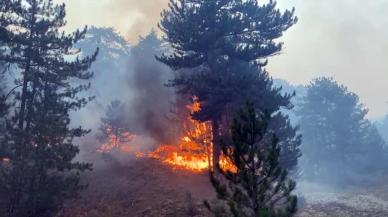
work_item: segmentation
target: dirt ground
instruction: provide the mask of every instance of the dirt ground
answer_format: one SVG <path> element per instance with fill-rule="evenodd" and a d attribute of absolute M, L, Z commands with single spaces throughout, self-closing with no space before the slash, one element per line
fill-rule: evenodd
<path fill-rule="evenodd" d="M 187 217 L 210 217 L 211 215 L 202 204 L 205 199 L 211 199 L 215 197 L 207 175 L 172 169 L 154 160 L 148 159 L 117 160 L 110 158 L 96 163 L 96 169 L 83 176 L 83 182 L 88 183 L 89 187 L 81 194 L 80 198 L 67 204 L 64 210 L 63 217 Z M 353 189 L 335 190 L 325 189 L 303 182 L 301 187 L 303 196 L 299 198 L 301 206 L 297 217 L 357 217 L 361 216 L 388 217 L 388 185 L 363 189 Z"/>
<path fill-rule="evenodd" d="M 301 208 L 298 216 L 303 217 L 308 217 L 312 216 L 321 217 L 329 217 L 333 216 L 337 217 L 388 217 L 388 183 L 384 183 L 377 185 L 372 185 L 369 187 L 347 187 L 343 189 L 333 189 L 327 188 L 325 189 L 320 186 L 315 186 L 312 184 L 298 183 L 303 186 L 303 198 L 307 203 Z"/>
<path fill-rule="evenodd" d="M 210 216 L 203 204 L 203 198 L 214 198 L 213 191 L 209 183 L 207 174 L 199 174 L 183 171 L 174 170 L 154 160 L 148 159 L 130 160 L 126 163 L 120 162 L 110 161 L 102 168 L 97 169 L 89 173 L 83 178 L 83 182 L 89 183 L 88 188 L 84 191 L 79 199 L 68 204 L 65 210 L 64 217 L 172 217 L 180 216 L 201 217 L 206 217 Z"/>

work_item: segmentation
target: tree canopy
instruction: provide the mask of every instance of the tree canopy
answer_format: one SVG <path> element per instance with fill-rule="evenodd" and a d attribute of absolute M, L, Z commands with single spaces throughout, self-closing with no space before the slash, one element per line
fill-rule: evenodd
<path fill-rule="evenodd" d="M 73 142 L 74 138 L 82 136 L 89 132 L 81 127 L 70 128 L 70 112 L 82 108 L 91 98 L 78 97 L 78 93 L 88 90 L 90 85 L 88 81 L 94 74 L 88 70 L 96 58 L 98 51 L 84 58 L 78 57 L 81 51 L 72 46 L 85 36 L 86 29 L 69 34 L 62 32 L 61 28 L 65 26 L 65 4 L 57 5 L 51 0 L 1 0 L 0 5 L 7 8 L 7 13 L 2 13 L 0 22 L 10 40 L 5 52 L 0 55 L 0 60 L 8 63 L 17 68 L 15 79 L 16 88 L 11 98 L 13 102 L 12 114 L 7 119 L 7 128 L 4 142 L 0 143 L 0 149 L 9 162 L 0 165 L 0 187 L 3 193 L 0 200 L 5 204 L 0 211 L 11 217 L 42 216 L 53 216 L 63 206 L 64 200 L 76 196 L 79 190 L 83 188 L 80 182 L 80 172 L 91 168 L 91 164 L 81 163 L 73 160 L 80 150 Z M 75 80 L 85 81 L 81 84 L 75 85 Z"/>
<path fill-rule="evenodd" d="M 386 156 L 386 152 L 384 148 L 384 141 L 374 125 L 366 118 L 368 111 L 359 101 L 359 97 L 345 86 L 337 83 L 333 78 L 322 77 L 313 80 L 307 88 L 307 94 L 301 103 L 298 113 L 300 117 L 301 130 L 304 137 L 304 144 L 302 149 L 305 161 L 305 172 L 307 176 L 318 177 L 338 177 L 339 180 L 345 178 L 340 173 L 350 177 L 352 173 L 369 172 L 369 173 L 383 168 L 382 163 Z"/>
<path fill-rule="evenodd" d="M 291 180 L 287 177 L 287 170 L 281 168 L 279 162 L 280 150 L 277 137 L 268 127 L 270 118 L 270 114 L 266 113 L 256 113 L 254 106 L 249 103 L 238 115 L 233 122 L 231 132 L 232 130 L 233 144 L 229 147 L 223 147 L 223 154 L 229 158 L 237 168 L 237 172 L 222 171 L 223 176 L 227 181 L 218 178 L 213 174 L 211 174 L 212 183 L 216 191 L 218 197 L 223 203 L 220 204 L 205 202 L 205 204 L 216 216 L 251 217 L 281 217 L 292 216 L 296 213 L 297 207 L 297 198 L 291 194 L 295 187 L 295 182 Z M 267 134 L 271 134 L 271 138 L 267 138 Z"/>
<path fill-rule="evenodd" d="M 157 59 L 169 66 L 177 72 L 175 78 L 170 82 L 182 95 L 197 96 L 201 104 L 201 109 L 193 114 L 194 119 L 202 121 L 211 121 L 213 125 L 213 143 L 216 144 L 213 159 L 215 164 L 218 160 L 218 147 L 220 143 L 220 136 L 230 137 L 229 131 L 232 117 L 241 104 L 249 100 L 255 103 L 256 109 L 260 111 L 268 110 L 271 114 L 275 113 L 271 126 L 277 127 L 282 150 L 283 161 L 290 168 L 295 168 L 297 159 L 300 155 L 298 147 L 301 141 L 296 128 L 292 127 L 287 116 L 279 112 L 280 108 L 291 109 L 293 105 L 289 102 L 292 94 L 280 94 L 281 88 L 274 88 L 272 80 L 264 68 L 267 62 L 267 58 L 280 52 L 283 44 L 277 40 L 282 36 L 284 32 L 297 22 L 293 9 L 282 12 L 276 8 L 276 0 L 261 5 L 255 0 L 212 0 L 208 1 L 184 0 L 170 0 L 169 8 L 163 11 L 162 20 L 159 26 L 164 33 L 165 39 L 172 49 L 157 57 Z"/>

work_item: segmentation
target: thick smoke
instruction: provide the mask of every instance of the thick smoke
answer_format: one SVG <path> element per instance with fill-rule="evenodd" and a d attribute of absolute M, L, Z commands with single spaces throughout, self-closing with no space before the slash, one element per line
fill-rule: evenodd
<path fill-rule="evenodd" d="M 160 12 L 168 5 L 168 0 L 145 0 L 141 1 L 137 0 L 114 0 L 114 4 L 111 4 L 111 10 L 118 14 L 123 15 L 128 14 L 129 11 L 135 15 L 131 19 L 133 20 L 132 24 L 123 34 L 131 41 L 137 41 L 139 35 L 146 35 L 149 31 L 149 29 L 156 26 L 160 19 Z"/>
<path fill-rule="evenodd" d="M 87 143 L 94 143 L 92 149 L 102 144 L 94 139 L 103 130 L 101 118 L 106 118 L 106 112 L 111 102 L 116 100 L 125 105 L 125 111 L 119 116 L 126 124 L 126 130 L 137 135 L 137 140 L 133 142 L 137 146 L 142 146 L 141 149 L 146 148 L 151 145 L 156 145 L 173 142 L 177 136 L 179 130 L 177 126 L 179 122 L 173 121 L 173 112 L 176 96 L 174 89 L 166 86 L 169 80 L 173 78 L 173 72 L 166 66 L 156 60 L 155 56 L 160 54 L 163 48 L 161 40 L 159 40 L 154 30 L 145 37 L 140 39 L 137 45 L 131 46 L 111 28 L 99 28 L 91 27 L 85 39 L 76 46 L 82 49 L 83 55 L 87 55 L 97 47 L 101 48 L 96 62 L 93 63 L 92 70 L 95 74 L 91 81 L 91 89 L 84 93 L 85 96 L 95 96 L 95 99 L 83 109 L 72 114 L 73 125 L 77 126 L 82 125 L 88 129 L 92 129 L 92 133 L 85 139 Z"/>
<path fill-rule="evenodd" d="M 69 31 L 86 25 L 95 25 L 100 27 L 109 26 L 116 28 L 130 41 L 134 43 L 138 41 L 138 36 L 147 34 L 151 28 L 156 26 L 160 19 L 160 13 L 162 9 L 167 7 L 168 0 L 141 0 L 143 1 L 135 0 L 54 0 L 59 3 L 65 2 L 67 7 L 69 25 L 66 27 Z"/>
<path fill-rule="evenodd" d="M 86 92 L 82 93 L 83 98 L 84 97 L 94 96 L 96 98 L 80 111 L 75 112 L 72 119 L 74 125 L 81 125 L 92 130 L 93 135 L 98 130 L 100 122 L 100 118 L 105 114 L 106 107 L 114 100 L 127 101 L 132 97 L 131 92 L 125 80 L 128 73 L 128 62 L 131 48 L 125 40 L 112 28 L 104 28 L 90 27 L 86 36 L 86 37 L 75 46 L 82 49 L 82 56 L 87 56 L 94 52 L 97 47 L 99 48 L 99 54 L 96 61 L 92 65 L 91 71 L 95 72 L 93 78 L 90 80 L 91 84 L 91 88 Z"/>
<path fill-rule="evenodd" d="M 294 6 L 300 22 L 286 34 L 283 40 L 286 46 L 282 55 L 278 55 L 269 62 L 269 71 L 273 76 L 285 79 L 292 83 L 306 83 L 313 78 L 319 76 L 333 76 L 359 93 L 361 100 L 371 108 L 369 117 L 378 117 L 384 115 L 387 110 L 387 106 L 384 102 L 387 98 L 384 91 L 380 91 L 388 85 L 388 80 L 383 78 L 388 70 L 385 55 L 387 44 L 388 30 L 384 27 L 388 21 L 386 14 L 388 4 L 386 0 L 363 1 L 345 0 L 340 1 L 334 0 L 321 1 L 301 0 L 279 0 L 278 3 L 281 8 L 290 8 Z M 168 5 L 168 0 L 55 0 L 59 2 L 65 2 L 67 6 L 69 29 L 79 28 L 84 25 L 113 26 L 132 42 L 136 43 L 139 35 L 144 35 L 160 21 L 160 12 Z M 367 85 L 362 84 L 367 79 L 376 88 L 371 88 Z"/>
<path fill-rule="evenodd" d="M 165 85 L 172 76 L 172 71 L 166 66 L 156 60 L 154 56 L 160 54 L 161 50 L 161 42 L 157 37 L 154 31 L 150 33 L 150 34 L 140 40 L 139 44 L 132 49 L 129 67 L 132 72 L 128 77 L 128 82 L 133 97 L 129 104 L 130 118 L 129 122 L 133 131 L 137 134 L 144 134 L 145 136 L 149 136 L 158 142 L 163 143 L 168 143 L 174 138 L 172 130 L 173 123 L 167 118 L 171 112 L 173 103 L 175 100 L 175 93 L 173 89 Z"/>

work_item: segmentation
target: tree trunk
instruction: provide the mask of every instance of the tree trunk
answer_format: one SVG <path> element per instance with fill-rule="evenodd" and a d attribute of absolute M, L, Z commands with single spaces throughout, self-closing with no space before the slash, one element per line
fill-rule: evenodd
<path fill-rule="evenodd" d="M 212 144 L 213 142 L 212 159 L 212 168 L 211 168 L 214 173 L 218 173 L 218 167 L 220 156 L 221 151 L 219 141 L 219 123 L 218 119 L 214 119 L 212 122 L 212 133 L 213 139 Z"/>
<path fill-rule="evenodd" d="M 30 68 L 30 63 L 28 60 L 27 65 L 27 66 L 24 72 L 23 81 L 23 85 L 21 95 L 21 103 L 19 115 L 18 125 L 20 130 L 23 130 L 24 120 L 25 114 L 25 110 L 27 98 L 27 93 L 28 79 L 28 75 Z"/>
<path fill-rule="evenodd" d="M 29 43 L 28 46 L 26 56 L 26 65 L 23 76 L 23 85 L 21 95 L 21 103 L 19 115 L 18 125 L 20 130 L 23 130 L 24 126 L 26 108 L 28 93 L 28 85 L 31 67 L 31 57 L 33 42 L 32 42 L 36 20 L 37 3 L 36 1 L 33 1 L 31 11 L 32 9 L 32 15 L 30 21 L 29 19 L 30 32 L 28 38 Z"/>

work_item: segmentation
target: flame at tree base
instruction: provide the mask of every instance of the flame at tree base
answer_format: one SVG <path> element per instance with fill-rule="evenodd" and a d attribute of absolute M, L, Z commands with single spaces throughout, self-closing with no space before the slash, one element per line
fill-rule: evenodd
<path fill-rule="evenodd" d="M 201 154 L 185 154 L 180 152 L 175 146 L 163 145 L 153 152 L 149 154 L 149 157 L 159 160 L 166 164 L 171 166 L 176 169 L 184 169 L 193 171 L 197 172 L 201 172 L 207 170 L 209 167 L 209 161 L 208 161 L 206 156 L 202 156 Z"/>
<path fill-rule="evenodd" d="M 194 172 L 203 172 L 210 171 L 213 167 L 212 163 L 213 161 L 213 143 L 206 144 L 206 139 L 203 145 L 194 141 L 187 136 L 182 138 L 181 144 L 177 146 L 171 145 L 162 145 L 158 147 L 155 151 L 149 153 L 147 157 L 151 158 L 156 159 L 176 169 L 188 170 Z M 224 171 L 235 173 L 238 171 L 236 167 L 229 158 L 221 154 L 220 158 L 219 163 L 220 168 Z M 142 153 L 137 153 L 136 156 L 139 157 L 143 157 L 146 155 Z"/>
<path fill-rule="evenodd" d="M 148 153 L 136 152 L 135 155 L 138 158 L 143 158 L 145 157 L 155 159 L 175 169 L 179 169 L 188 170 L 194 172 L 205 172 L 211 170 L 213 167 L 213 154 L 212 131 L 211 122 L 200 122 L 192 119 L 191 115 L 189 115 L 183 123 L 183 136 L 179 140 L 178 145 L 161 145 L 153 151 Z M 106 127 L 106 133 L 109 138 L 109 142 L 101 146 L 99 152 L 109 152 L 114 149 L 121 149 L 120 144 L 124 141 L 131 141 L 135 136 L 128 132 L 120 133 L 112 133 L 119 130 L 113 130 L 113 127 Z M 223 171 L 227 171 L 235 173 L 238 170 L 229 158 L 221 154 L 219 162 L 220 167 Z M 194 96 L 192 104 L 186 106 L 187 110 L 191 113 L 200 111 L 200 104 L 198 98 Z"/>
<path fill-rule="evenodd" d="M 175 168 L 187 169 L 188 170 L 200 172 L 208 169 L 210 164 L 209 163 L 209 156 L 206 149 L 207 149 L 197 143 L 193 142 L 189 137 L 184 137 L 180 145 L 179 146 L 167 145 L 163 145 L 159 147 L 148 155 L 150 157 L 162 161 L 162 162 L 171 166 Z"/>
<path fill-rule="evenodd" d="M 155 159 L 156 159 L 176 169 L 182 169 L 197 172 L 203 172 L 211 170 L 213 167 L 212 163 L 213 159 L 212 127 L 210 122 L 200 122 L 193 119 L 189 114 L 183 124 L 184 134 L 180 140 L 179 145 L 162 145 L 146 156 Z M 222 170 L 236 173 L 237 168 L 228 157 L 221 155 L 220 158 L 219 165 Z M 187 109 L 191 114 L 199 111 L 201 106 L 197 97 L 193 97 L 193 103 L 186 106 Z M 146 155 L 142 153 L 137 153 L 136 157 L 143 157 Z"/>

